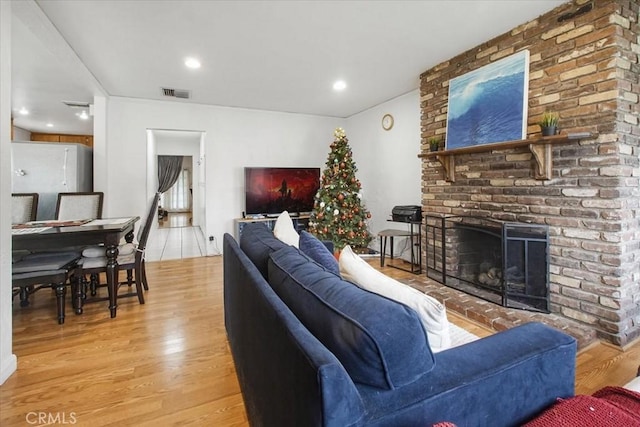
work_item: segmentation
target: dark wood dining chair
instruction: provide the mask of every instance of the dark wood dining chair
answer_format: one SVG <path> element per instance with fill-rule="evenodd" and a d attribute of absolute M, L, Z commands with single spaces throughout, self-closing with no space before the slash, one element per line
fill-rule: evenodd
<path fill-rule="evenodd" d="M 63 324 L 65 319 L 65 304 L 66 290 L 68 283 L 71 283 L 76 292 L 77 279 L 70 279 L 76 269 L 79 258 L 76 254 L 68 253 L 60 254 L 52 253 L 45 256 L 40 256 L 36 258 L 30 258 L 22 259 L 12 263 L 12 279 L 13 297 L 20 295 L 20 305 L 26 308 L 29 304 L 29 296 L 41 289 L 48 288 L 55 290 L 57 305 L 57 316 L 58 324 Z"/>
<path fill-rule="evenodd" d="M 118 249 L 119 253 L 117 258 L 119 269 L 127 271 L 127 277 L 126 281 L 118 282 L 117 289 L 126 284 L 130 287 L 135 284 L 135 292 L 130 292 L 117 296 L 120 297 L 137 296 L 140 304 L 144 304 L 144 297 L 143 290 L 149 290 L 145 268 L 145 260 L 144 256 L 147 242 L 156 214 L 160 193 L 156 193 L 150 202 L 150 207 L 145 220 L 139 231 L 137 242 L 121 244 Z M 106 266 L 107 260 L 105 254 L 105 248 L 101 246 L 86 248 L 82 253 L 83 257 L 79 262 L 79 266 L 78 273 L 81 278 L 88 274 L 92 275 L 89 283 L 84 282 L 85 292 L 87 287 L 90 289 L 92 295 L 96 295 L 96 288 L 106 286 L 101 285 L 94 280 L 99 274 L 106 272 Z"/>
<path fill-rule="evenodd" d="M 12 193 L 11 211 L 12 217 L 12 224 L 21 224 L 32 221 L 35 221 L 37 216 L 38 198 L 38 193 Z"/>
<path fill-rule="evenodd" d="M 72 193 L 58 193 L 55 216 L 55 220 L 72 220 L 95 219 L 102 219 L 104 192 L 74 192 Z"/>

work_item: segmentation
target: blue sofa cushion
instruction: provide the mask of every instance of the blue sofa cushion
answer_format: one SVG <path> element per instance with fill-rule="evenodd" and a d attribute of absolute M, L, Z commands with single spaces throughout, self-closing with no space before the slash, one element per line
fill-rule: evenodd
<path fill-rule="evenodd" d="M 359 288 L 324 269 L 294 247 L 286 247 L 273 252 L 268 263 L 268 281 L 275 291 L 300 320 L 340 361 L 355 382 L 385 389 L 393 389 L 414 382 L 434 367 L 434 357 L 429 346 L 427 336 L 416 312 L 406 306 Z"/>
<path fill-rule="evenodd" d="M 244 225 L 240 239 L 240 246 L 243 251 L 258 269 L 265 279 L 267 278 L 268 267 L 268 258 L 270 253 L 276 250 L 290 246 L 275 237 L 273 233 L 264 223 L 257 222 L 255 223 L 249 223 Z"/>
<path fill-rule="evenodd" d="M 301 251 L 319 264 L 338 276 L 340 276 L 340 274 L 338 262 L 333 254 L 329 250 L 326 245 L 319 240 L 313 235 L 303 230 L 300 234 L 299 247 Z"/>

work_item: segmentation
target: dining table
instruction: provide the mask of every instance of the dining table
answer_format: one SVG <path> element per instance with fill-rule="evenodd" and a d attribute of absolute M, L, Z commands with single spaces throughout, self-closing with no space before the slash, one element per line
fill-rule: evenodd
<path fill-rule="evenodd" d="M 140 218 L 136 216 L 130 217 L 60 221 L 55 220 L 47 221 L 34 221 L 23 224 L 13 224 L 12 229 L 12 242 L 13 250 L 25 250 L 33 252 L 41 251 L 64 250 L 65 248 L 101 245 L 105 246 L 105 255 L 107 259 L 106 274 L 110 314 L 111 318 L 115 318 L 117 313 L 117 297 L 119 268 L 117 260 L 119 244 L 124 237 L 126 242 L 133 242 L 135 224 Z M 82 286 L 78 285 L 73 296 L 75 309 L 77 314 L 82 313 L 84 294 Z"/>

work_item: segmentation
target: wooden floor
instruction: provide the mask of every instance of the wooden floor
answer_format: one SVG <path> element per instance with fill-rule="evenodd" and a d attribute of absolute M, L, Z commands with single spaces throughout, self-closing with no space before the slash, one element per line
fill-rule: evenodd
<path fill-rule="evenodd" d="M 192 225 L 192 212 L 170 212 L 167 216 L 163 218 L 158 221 L 159 228 L 169 228 L 184 227 L 188 227 Z"/>
<path fill-rule="evenodd" d="M 68 307 L 66 324 L 56 325 L 54 298 L 48 289 L 33 295 L 33 305 L 27 308 L 14 307 L 14 352 L 18 358 L 18 370 L 0 388 L 0 426 L 47 425 L 31 422 L 39 416 L 49 420 L 48 424 L 74 424 L 80 426 L 242 426 L 248 425 L 224 330 L 222 296 L 222 257 L 211 257 L 147 263 L 150 290 L 146 294 L 147 303 L 140 306 L 134 298 L 120 300 L 117 318 L 111 320 L 105 303 L 87 304 L 84 315 L 76 316 Z M 640 343 L 623 351 L 604 344 L 597 344 L 579 354 L 576 393 L 590 393 L 606 385 L 621 385 L 634 378 L 640 358 Z M 484 337 L 492 332 L 450 313 L 451 322 Z"/>

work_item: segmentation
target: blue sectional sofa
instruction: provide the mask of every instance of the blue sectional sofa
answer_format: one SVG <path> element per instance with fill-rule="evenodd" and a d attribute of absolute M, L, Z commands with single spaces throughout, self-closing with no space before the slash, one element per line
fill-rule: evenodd
<path fill-rule="evenodd" d="M 239 245 L 229 234 L 224 236 L 224 299 L 225 325 L 250 424 L 254 426 L 280 427 L 291 426 L 427 426 L 446 421 L 460 426 L 517 426 L 529 420 L 560 397 L 572 397 L 574 390 L 576 343 L 572 337 L 539 323 L 530 323 L 457 347 L 433 354 L 430 349 L 426 333 L 415 311 L 403 305 L 359 288 L 319 265 L 296 248 L 282 243 L 262 223 L 245 225 Z"/>

